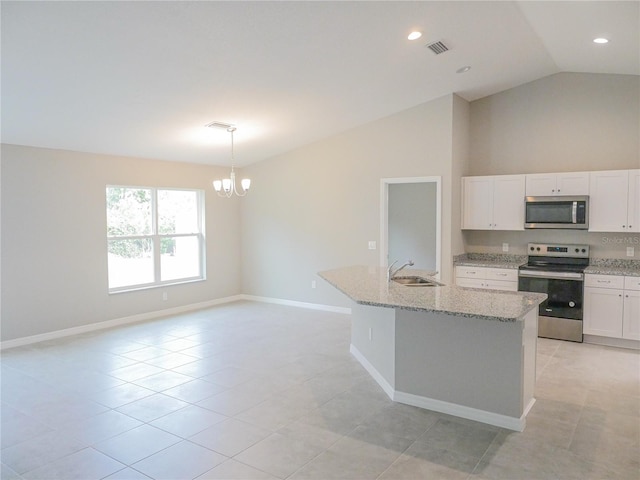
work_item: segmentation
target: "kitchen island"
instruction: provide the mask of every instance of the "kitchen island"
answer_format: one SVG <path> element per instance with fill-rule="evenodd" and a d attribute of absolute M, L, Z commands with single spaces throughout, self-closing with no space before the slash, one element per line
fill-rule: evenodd
<path fill-rule="evenodd" d="M 538 305 L 547 297 L 543 293 L 505 292 L 469 289 L 453 286 L 407 286 L 388 280 L 386 268 L 355 266 L 321 272 L 320 276 L 352 300 L 352 321 L 351 352 L 391 398 L 395 401 L 519 431 L 524 429 L 526 416 L 535 401 L 534 396 Z M 403 271 L 399 276 L 416 275 L 426 277 L 428 272 Z"/>

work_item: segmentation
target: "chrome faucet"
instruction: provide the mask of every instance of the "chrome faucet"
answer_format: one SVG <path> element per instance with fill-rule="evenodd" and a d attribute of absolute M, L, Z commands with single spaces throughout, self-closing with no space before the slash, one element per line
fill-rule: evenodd
<path fill-rule="evenodd" d="M 409 260 L 404 264 L 398 268 L 394 270 L 393 271 L 393 267 L 398 261 L 399 260 L 395 260 L 388 268 L 387 273 L 387 277 L 388 281 L 390 281 L 403 269 L 408 266 L 413 266 L 414 264 L 413 260 Z"/>

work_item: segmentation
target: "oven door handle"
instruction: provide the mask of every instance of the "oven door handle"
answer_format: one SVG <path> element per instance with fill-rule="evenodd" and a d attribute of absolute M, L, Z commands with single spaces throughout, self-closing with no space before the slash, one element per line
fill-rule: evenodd
<path fill-rule="evenodd" d="M 583 274 L 579 273 L 569 272 L 547 272 L 539 271 L 519 270 L 519 277 L 532 278 L 540 278 L 551 279 L 568 280 L 583 281 Z"/>

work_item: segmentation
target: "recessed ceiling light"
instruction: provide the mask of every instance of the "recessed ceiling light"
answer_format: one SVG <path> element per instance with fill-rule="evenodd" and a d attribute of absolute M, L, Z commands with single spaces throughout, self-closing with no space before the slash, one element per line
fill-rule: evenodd
<path fill-rule="evenodd" d="M 610 41 L 606 38 L 600 37 L 594 39 L 593 42 L 599 44 L 605 44 L 609 42 Z"/>
<path fill-rule="evenodd" d="M 414 40 L 419 39 L 422 35 L 422 33 L 418 31 L 414 31 L 410 33 L 407 38 L 410 40 Z"/>
<path fill-rule="evenodd" d="M 465 66 L 460 68 L 455 72 L 458 73 L 464 73 L 468 72 L 471 68 L 471 66 Z"/>

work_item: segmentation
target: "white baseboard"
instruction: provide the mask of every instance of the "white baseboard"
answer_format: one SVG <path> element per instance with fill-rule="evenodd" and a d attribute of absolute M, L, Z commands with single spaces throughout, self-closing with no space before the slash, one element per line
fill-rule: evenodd
<path fill-rule="evenodd" d="M 402 403 L 467 419 L 516 431 L 522 432 L 526 425 L 526 412 L 519 418 L 507 416 L 495 413 L 464 406 L 429 398 L 402 392 L 395 391 L 393 400 Z M 535 399 L 533 399 L 527 409 L 531 408 Z"/>
<path fill-rule="evenodd" d="M 350 352 L 381 387 L 388 396 L 393 400 L 395 392 L 394 388 L 380 373 L 365 357 L 352 343 L 350 346 Z"/>
<path fill-rule="evenodd" d="M 234 295 L 236 296 L 225 297 L 208 301 L 139 314 L 75 327 L 9 340 L 0 342 L 0 350 L 17 347 L 84 333 L 135 323 L 162 317 L 172 315 L 203 309 L 222 304 L 238 301 L 243 299 L 241 295 Z"/>
<path fill-rule="evenodd" d="M 134 315 L 55 331 L 0 342 L 0 350 L 17 347 L 84 333 L 150 320 L 157 318 L 203 309 L 218 305 L 244 300 L 285 305 L 332 312 L 350 314 L 352 309 L 347 308 L 293 301 L 266 297 L 239 294 L 208 301 Z"/>
<path fill-rule="evenodd" d="M 350 345 L 350 353 L 356 358 L 383 390 L 393 401 L 429 410 L 447 414 L 492 425 L 511 430 L 522 432 L 526 425 L 526 416 L 535 402 L 535 398 L 530 401 L 520 418 L 512 417 L 464 406 L 395 390 L 377 370 L 362 354 L 354 345 Z"/>
<path fill-rule="evenodd" d="M 351 314 L 352 312 L 351 308 L 333 306 L 321 304 L 317 304 L 297 301 L 267 297 L 242 294 L 240 295 L 241 299 L 266 303 L 277 304 L 324 311 L 336 313 Z"/>
<path fill-rule="evenodd" d="M 640 350 L 640 341 L 636 340 L 625 339 L 606 337 L 594 335 L 589 335 L 585 334 L 583 337 L 583 342 L 585 343 L 601 345 L 614 347 L 631 349 L 636 350 Z"/>

